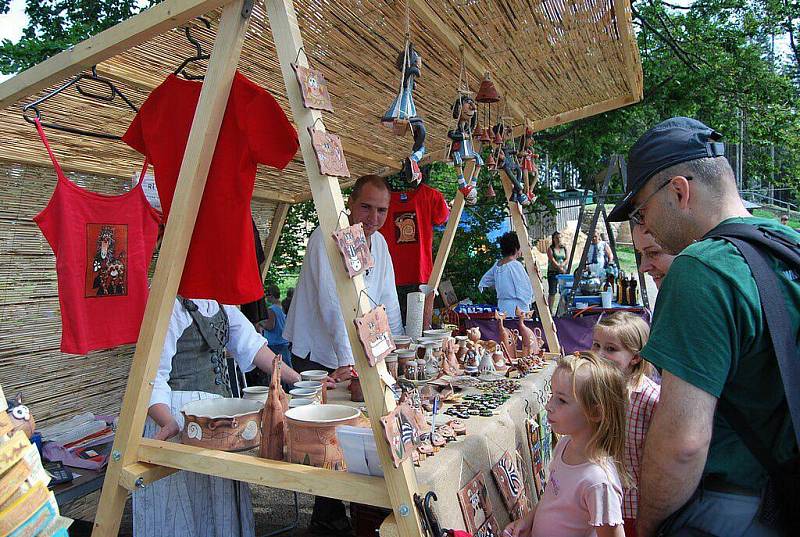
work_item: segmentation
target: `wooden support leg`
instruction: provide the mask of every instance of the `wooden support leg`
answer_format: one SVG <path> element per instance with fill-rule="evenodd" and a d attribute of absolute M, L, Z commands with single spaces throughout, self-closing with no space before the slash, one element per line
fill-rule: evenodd
<path fill-rule="evenodd" d="M 365 313 L 372 307 L 365 292 L 364 278 L 359 275 L 352 279 L 347 276 L 341 256 L 331 236 L 340 225 L 340 215 L 345 207 L 337 178 L 320 174 L 308 128 L 325 129 L 321 112 L 305 108 L 291 63 L 297 61 L 304 66 L 306 61 L 297 55 L 303 44 L 292 0 L 265 0 L 270 24 L 280 62 L 287 95 L 298 130 L 300 145 L 310 186 L 333 275 L 339 300 L 355 361 L 385 477 L 386 486 L 398 524 L 400 537 L 421 536 L 420 519 L 413 501 L 413 496 L 417 491 L 416 477 L 410 459 L 395 469 L 390 455 L 388 444 L 384 441 L 380 418 L 395 408 L 394 395 L 378 376 L 386 369 L 385 361 L 380 362 L 374 367 L 370 367 L 359 340 L 353 320 L 360 312 Z"/>
<path fill-rule="evenodd" d="M 218 32 L 192 125 L 178 179 L 169 220 L 167 226 L 135 352 L 115 438 L 93 530 L 93 537 L 116 537 L 128 492 L 121 482 L 123 468 L 137 461 L 137 455 L 155 376 L 168 325 L 216 143 L 248 22 L 242 15 L 243 0 L 234 0 L 223 9 Z"/>
<path fill-rule="evenodd" d="M 269 232 L 263 246 L 265 256 L 265 260 L 261 268 L 261 280 L 264 281 L 271 264 L 281 233 L 291 205 L 287 203 L 279 203 L 276 207 L 270 226 Z"/>
<path fill-rule="evenodd" d="M 509 201 L 508 205 L 514 227 L 518 237 L 527 271 L 530 278 L 539 315 L 541 320 L 546 341 L 550 352 L 560 353 L 561 349 L 557 336 L 556 329 L 544 292 L 540 272 L 533 253 L 528 234 L 528 229 L 518 203 Z M 506 198 L 510 198 L 512 191 L 511 180 L 504 171 L 500 169 L 500 175 Z"/>

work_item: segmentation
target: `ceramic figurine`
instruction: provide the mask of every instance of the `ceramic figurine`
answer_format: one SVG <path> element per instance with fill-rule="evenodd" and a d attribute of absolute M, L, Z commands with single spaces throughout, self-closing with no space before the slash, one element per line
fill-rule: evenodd
<path fill-rule="evenodd" d="M 463 364 L 467 351 L 467 344 L 469 340 L 466 336 L 458 336 L 457 338 L 458 344 L 458 348 L 456 352 L 456 358 L 459 364 Z"/>
<path fill-rule="evenodd" d="M 401 82 L 399 92 L 392 104 L 380 120 L 383 124 L 392 128 L 395 134 L 404 136 L 410 125 L 414 141 L 411 155 L 404 162 L 404 174 L 408 183 L 419 184 L 423 178 L 418 164 L 424 155 L 426 150 L 424 146 L 426 132 L 423 120 L 417 114 L 413 95 L 416 79 L 420 76 L 422 62 L 421 57 L 407 38 L 404 49 L 399 55 L 396 64 L 397 69 L 401 71 Z"/>
<path fill-rule="evenodd" d="M 271 385 L 262 420 L 262 433 L 259 457 L 275 460 L 284 460 L 284 447 L 286 439 L 287 427 L 285 413 L 288 408 L 288 398 L 283 389 L 280 382 L 280 371 L 282 360 L 280 355 L 276 355 L 273 361 L 273 369 Z"/>
<path fill-rule="evenodd" d="M 518 328 L 522 341 L 522 345 L 521 356 L 530 356 L 538 353 L 539 349 L 538 341 L 537 341 L 533 330 L 526 326 L 524 322 L 526 315 L 518 306 L 516 309 L 516 313 L 518 320 Z"/>
<path fill-rule="evenodd" d="M 529 205 L 530 201 L 524 192 L 522 183 L 523 173 L 517 161 L 517 148 L 512 140 L 506 140 L 506 137 L 510 138 L 511 133 L 511 129 L 502 124 L 497 124 L 492 128 L 495 133 L 496 141 L 499 140 L 500 146 L 498 151 L 497 168 L 504 170 L 512 184 L 512 194 L 509 201 L 518 203 L 524 206 Z"/>
<path fill-rule="evenodd" d="M 508 329 L 504 325 L 505 313 L 496 312 L 495 317 L 497 321 L 497 328 L 500 341 L 500 344 L 508 359 L 512 362 L 517 358 L 517 351 L 516 336 Z"/>
<path fill-rule="evenodd" d="M 448 138 L 450 139 L 449 158 L 453 162 L 458 179 L 459 189 L 464 196 L 466 205 L 475 205 L 477 201 L 477 181 L 480 170 L 484 163 L 480 153 L 473 148 L 472 141 L 472 133 L 476 128 L 478 119 L 476 101 L 468 94 L 462 93 L 456 100 L 452 108 L 452 116 L 456 123 L 456 127 L 448 132 Z M 475 165 L 469 178 L 465 178 L 463 171 L 464 162 L 473 160 Z"/>
<path fill-rule="evenodd" d="M 480 363 L 478 367 L 479 373 L 483 374 L 496 372 L 496 371 L 493 359 L 493 355 L 488 352 L 482 352 Z"/>
<path fill-rule="evenodd" d="M 525 189 L 525 193 L 531 202 L 535 201 L 533 194 L 533 189 L 538 179 L 538 169 L 534 159 L 538 159 L 538 155 L 534 153 L 533 149 L 534 145 L 533 138 L 533 132 L 530 128 L 526 128 L 525 133 L 522 139 L 521 164 Z"/>
<path fill-rule="evenodd" d="M 477 327 L 468 328 L 467 333 L 468 338 L 471 342 L 476 343 L 481 340 L 481 333 L 479 327 L 475 326 Z"/>
<path fill-rule="evenodd" d="M 22 395 L 18 394 L 15 399 L 8 399 L 7 404 L 8 408 L 7 413 L 14 431 L 19 430 L 25 433 L 28 439 L 32 438 L 35 428 L 35 420 L 28 407 L 22 403 Z"/>

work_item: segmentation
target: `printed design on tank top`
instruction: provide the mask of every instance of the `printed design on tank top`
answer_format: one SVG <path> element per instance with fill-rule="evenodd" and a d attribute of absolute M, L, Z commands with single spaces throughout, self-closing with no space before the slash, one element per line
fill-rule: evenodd
<path fill-rule="evenodd" d="M 394 220 L 396 241 L 398 244 L 411 243 L 415 243 L 419 242 L 419 238 L 417 222 L 417 213 L 413 211 L 409 212 L 396 213 Z"/>
<path fill-rule="evenodd" d="M 85 297 L 90 298 L 112 296 L 126 296 L 128 292 L 127 277 L 128 224 L 109 224 L 87 223 L 86 228 L 87 259 L 85 285 Z"/>

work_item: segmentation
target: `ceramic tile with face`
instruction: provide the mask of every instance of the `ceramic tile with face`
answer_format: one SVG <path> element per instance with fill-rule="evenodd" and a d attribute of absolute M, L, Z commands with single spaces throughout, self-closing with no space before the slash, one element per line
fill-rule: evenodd
<path fill-rule="evenodd" d="M 401 402 L 393 411 L 381 418 L 381 423 L 383 428 L 385 440 L 388 442 L 393 462 L 396 468 L 415 451 L 415 446 L 418 442 L 419 432 L 414 416 L 414 412 L 406 402 Z"/>
<path fill-rule="evenodd" d="M 311 136 L 313 148 L 314 148 L 321 174 L 330 176 L 341 177 L 350 177 L 350 173 L 347 165 L 342 147 L 341 139 L 336 135 L 323 131 L 309 128 L 309 132 Z"/>
<path fill-rule="evenodd" d="M 371 366 L 383 360 L 389 353 L 395 349 L 395 345 L 391 337 L 391 332 L 389 326 L 389 322 L 384 305 L 378 305 L 365 315 L 354 320 L 360 341 Z"/>
<path fill-rule="evenodd" d="M 306 108 L 334 112 L 328 88 L 327 82 L 322 72 L 312 68 L 298 65 L 293 63 L 292 66 L 295 72 L 300 87 L 304 105 Z"/>
<path fill-rule="evenodd" d="M 485 524 L 475 533 L 475 537 L 501 537 L 501 530 L 493 514 L 487 520 Z"/>
<path fill-rule="evenodd" d="M 350 278 L 362 273 L 374 266 L 374 261 L 367 243 L 362 224 L 359 223 L 334 231 L 333 236 L 339 250 L 342 254 L 346 269 Z"/>
<path fill-rule="evenodd" d="M 483 473 L 480 472 L 472 479 L 459 491 L 458 496 L 467 529 L 470 533 L 475 534 L 486 522 L 492 514 L 492 506 L 488 494 Z"/>

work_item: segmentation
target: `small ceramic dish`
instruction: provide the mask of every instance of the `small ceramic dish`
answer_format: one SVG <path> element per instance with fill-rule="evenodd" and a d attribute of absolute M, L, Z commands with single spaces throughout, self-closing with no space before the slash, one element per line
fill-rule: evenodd
<path fill-rule="evenodd" d="M 303 381 L 321 381 L 327 377 L 328 373 L 323 370 L 310 370 L 299 373 Z"/>

